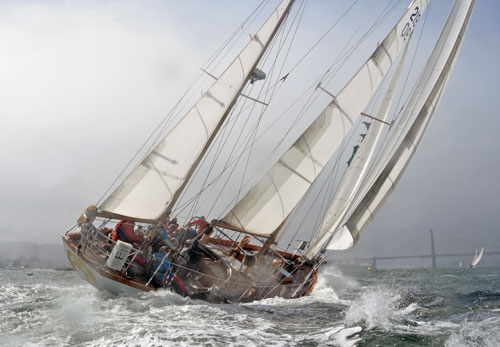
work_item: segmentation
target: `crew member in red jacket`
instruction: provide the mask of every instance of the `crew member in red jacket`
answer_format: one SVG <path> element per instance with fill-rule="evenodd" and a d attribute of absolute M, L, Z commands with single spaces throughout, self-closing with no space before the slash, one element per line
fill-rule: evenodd
<path fill-rule="evenodd" d="M 115 241 L 120 240 L 131 244 L 136 247 L 142 243 L 143 237 L 139 235 L 134 232 L 135 223 L 132 221 L 121 220 L 115 227 L 111 238 Z M 147 262 L 146 259 L 139 255 L 134 258 L 134 262 L 142 266 L 145 266 Z"/>
<path fill-rule="evenodd" d="M 195 219 L 188 224 L 190 226 L 197 226 L 197 231 L 200 233 L 204 232 L 207 228 L 208 228 L 209 224 L 206 220 L 204 216 L 200 216 L 202 217 Z"/>

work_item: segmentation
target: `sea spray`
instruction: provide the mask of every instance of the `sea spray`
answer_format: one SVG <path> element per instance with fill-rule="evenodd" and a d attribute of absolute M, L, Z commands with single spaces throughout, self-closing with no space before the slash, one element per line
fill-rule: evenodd
<path fill-rule="evenodd" d="M 417 346 L 495 346 L 500 337 L 497 328 L 500 324 L 500 297 L 496 291 L 500 286 L 500 269 L 477 269 L 466 271 L 436 269 L 422 270 L 382 270 L 350 269 L 341 271 L 333 266 L 326 266 L 320 273 L 316 287 L 309 297 L 291 300 L 274 298 L 241 305 L 213 304 L 184 298 L 165 290 L 135 295 L 113 296 L 101 293 L 82 282 L 74 272 L 34 271 L 34 276 L 26 276 L 25 271 L 12 271 L 0 270 L 0 346 L 10 347 L 27 346 L 189 346 L 193 345 L 262 346 L 325 346 L 403 345 L 407 343 Z"/>
<path fill-rule="evenodd" d="M 388 331 L 392 325 L 392 320 L 399 315 L 397 308 L 397 304 L 401 297 L 396 293 L 394 293 L 387 288 L 381 287 L 377 287 L 375 288 L 366 288 L 361 294 L 359 298 L 352 302 L 346 313 L 346 324 L 351 325 L 362 323 L 369 329 L 376 327 L 380 327 Z"/>

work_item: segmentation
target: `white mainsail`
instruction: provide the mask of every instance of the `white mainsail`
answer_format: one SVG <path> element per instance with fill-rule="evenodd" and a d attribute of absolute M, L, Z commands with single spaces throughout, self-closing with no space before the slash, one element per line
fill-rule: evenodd
<path fill-rule="evenodd" d="M 302 198 L 332 156 L 363 110 L 367 106 L 403 47 L 416 22 L 428 4 L 428 0 L 414 0 L 400 20 L 378 47 L 367 61 L 304 133 L 279 160 L 233 208 L 223 219 L 225 223 L 237 229 L 263 236 L 271 235 L 284 221 Z"/>
<path fill-rule="evenodd" d="M 239 95 L 262 56 L 290 9 L 295 0 L 283 0 L 277 8 L 236 58 L 176 126 L 154 149 L 140 164 L 115 190 L 98 208 L 109 215 L 124 216 L 145 220 L 157 220 L 161 214 L 172 206 L 223 122 L 226 118 Z M 185 139 L 188 133 L 190 139 Z"/>
<path fill-rule="evenodd" d="M 483 255 L 484 249 L 484 247 L 482 247 L 479 253 L 479 255 L 477 250 L 476 248 L 475 253 L 471 262 L 470 267 L 475 267 L 480 261 Z"/>
<path fill-rule="evenodd" d="M 332 232 L 349 232 L 353 240 L 352 246 L 358 239 L 361 233 L 392 191 L 409 163 L 418 146 L 439 102 L 448 80 L 469 23 L 475 0 L 456 0 L 441 34 L 398 124 L 395 128 L 383 151 L 379 164 L 374 171 L 372 177 L 368 179 L 369 184 L 362 190 L 360 197 L 350 210 L 341 226 Z M 311 245 L 306 254 L 307 258 L 312 258 L 328 243 Z M 334 240 L 328 248 L 338 249 Z"/>

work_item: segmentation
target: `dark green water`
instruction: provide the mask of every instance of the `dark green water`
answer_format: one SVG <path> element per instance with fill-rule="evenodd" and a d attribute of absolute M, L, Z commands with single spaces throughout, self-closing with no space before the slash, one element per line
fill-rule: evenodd
<path fill-rule="evenodd" d="M 341 271 L 333 267 L 326 267 L 322 272 L 312 296 L 295 300 L 270 299 L 243 305 L 214 305 L 182 298 L 167 292 L 146 293 L 135 296 L 113 297 L 96 291 L 80 279 L 76 273 L 35 270 L 32 277 L 25 271 L 0 270 L 0 346 L 190 346 L 197 345 L 222 346 L 498 346 L 500 339 L 500 269 L 373 270 L 359 269 Z"/>
<path fill-rule="evenodd" d="M 346 313 L 346 319 L 363 327 L 363 331 L 359 335 L 362 339 L 358 345 L 365 346 L 498 346 L 500 341 L 500 271 L 496 269 L 437 269 L 358 271 L 348 272 L 362 288 L 353 295 L 353 302 Z"/>

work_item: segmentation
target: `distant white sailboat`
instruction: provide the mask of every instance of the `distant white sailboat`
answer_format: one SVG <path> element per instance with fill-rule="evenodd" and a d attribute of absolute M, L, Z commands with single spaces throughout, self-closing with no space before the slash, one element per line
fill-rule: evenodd
<path fill-rule="evenodd" d="M 477 266 L 477 265 L 480 261 L 483 255 L 484 247 L 482 247 L 478 255 L 478 250 L 476 249 L 472 260 L 470 266 L 469 264 L 469 268 L 473 268 Z"/>
<path fill-rule="evenodd" d="M 460 261 L 459 264 L 459 268 L 462 268 L 462 261 Z"/>

